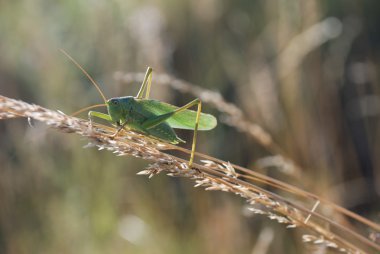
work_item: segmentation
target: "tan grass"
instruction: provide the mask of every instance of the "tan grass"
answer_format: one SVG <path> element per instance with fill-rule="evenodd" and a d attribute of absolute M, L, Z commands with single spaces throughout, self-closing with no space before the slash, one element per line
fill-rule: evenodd
<path fill-rule="evenodd" d="M 155 84 L 163 85 L 167 85 L 174 89 L 179 91 L 182 93 L 187 93 L 199 98 L 203 102 L 215 107 L 218 111 L 222 113 L 221 119 L 223 123 L 235 128 L 241 132 L 245 133 L 256 140 L 261 145 L 271 153 L 281 158 L 283 166 L 286 166 L 288 172 L 295 176 L 299 177 L 301 175 L 299 168 L 293 160 L 287 156 L 278 144 L 274 141 L 269 133 L 263 128 L 260 125 L 253 123 L 246 118 L 241 110 L 235 105 L 224 100 L 224 98 L 217 92 L 209 90 L 183 80 L 179 79 L 167 74 L 155 73 L 154 76 L 154 80 Z M 142 83 L 144 77 L 144 73 L 128 73 L 116 72 L 114 76 L 116 81 L 128 84 L 132 82 Z"/>
<path fill-rule="evenodd" d="M 25 117 L 43 122 L 49 126 L 66 133 L 76 133 L 89 139 L 88 147 L 96 147 L 100 150 L 105 149 L 110 151 L 119 156 L 129 155 L 141 158 L 150 162 L 149 166 L 137 174 L 153 176 L 162 172 L 170 176 L 188 177 L 194 181 L 196 187 L 202 187 L 208 190 L 218 190 L 233 193 L 243 198 L 248 202 L 250 211 L 255 214 L 261 214 L 280 223 L 284 224 L 289 228 L 299 227 L 307 232 L 303 237 L 303 241 L 348 253 L 378 253 L 380 249 L 379 245 L 357 230 L 340 224 L 329 218 L 322 212 L 329 208 L 334 210 L 334 215 L 338 214 L 349 218 L 362 224 L 370 232 L 380 232 L 380 226 L 347 210 L 317 196 L 287 184 L 258 173 L 200 153 L 196 154 L 200 162 L 194 164 L 192 168 L 188 167 L 187 160 L 165 153 L 165 150 L 172 149 L 180 150 L 188 155 L 190 151 L 179 147 L 161 142 L 131 131 L 123 131 L 120 136 L 112 139 L 111 135 L 116 131 L 112 127 L 96 124 L 91 125 L 89 121 L 66 115 L 62 112 L 50 110 L 37 105 L 29 104 L 25 102 L 0 96 L 0 119 L 7 119 L 15 117 Z M 267 190 L 262 186 L 269 186 L 278 193 Z M 232 106 L 229 110 L 234 110 Z"/>
<path fill-rule="evenodd" d="M 285 168 L 288 173 L 297 178 L 302 179 L 300 176 L 302 171 L 295 161 L 286 154 L 276 142 L 275 143 L 270 134 L 263 128 L 259 124 L 253 123 L 246 118 L 241 110 L 235 105 L 224 100 L 220 93 L 206 89 L 186 81 L 179 79 L 167 74 L 155 73 L 154 80 L 155 84 L 170 86 L 170 87 L 183 93 L 188 93 L 201 99 L 203 103 L 208 103 L 222 113 L 223 122 L 237 129 L 255 139 L 260 144 L 274 155 L 258 160 L 257 166 L 265 166 L 265 164 L 274 165 Z M 380 232 L 380 226 L 365 219 L 348 210 L 341 207 L 332 202 L 314 194 L 307 192 L 288 184 L 279 181 L 236 165 L 232 166 L 245 174 L 240 176 L 247 180 L 253 181 L 256 183 L 264 183 L 268 185 L 291 193 L 303 198 L 310 200 L 319 201 L 331 208 L 337 213 L 347 216 L 370 226 Z M 128 73 L 116 72 L 114 76 L 115 80 L 119 82 L 128 84 L 132 82 L 136 82 L 141 83 L 144 77 L 144 73 Z M 214 160 L 223 165 L 223 161 L 213 158 L 203 154 L 197 154 L 202 158 Z"/>

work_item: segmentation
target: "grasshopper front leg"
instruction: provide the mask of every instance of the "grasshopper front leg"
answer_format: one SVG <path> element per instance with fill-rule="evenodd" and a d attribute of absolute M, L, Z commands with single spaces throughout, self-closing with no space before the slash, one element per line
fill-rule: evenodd
<path fill-rule="evenodd" d="M 92 117 L 96 117 L 107 121 L 112 122 L 112 119 L 110 115 L 95 111 L 89 111 L 88 114 L 89 120 L 91 125 L 92 123 Z"/>
<path fill-rule="evenodd" d="M 109 115 L 99 112 L 93 111 L 89 111 L 88 116 L 89 117 L 90 125 L 92 124 L 92 117 L 96 117 L 107 121 L 115 124 L 115 123 Z M 120 123 L 121 122 L 116 122 L 116 124 L 118 127 L 117 131 L 112 135 L 112 138 L 115 138 L 120 132 L 123 129 L 128 125 L 128 121 L 127 121 Z M 148 134 L 148 132 L 144 127 L 136 125 L 135 127 L 134 125 L 134 130 L 135 130 L 146 135 Z"/>
<path fill-rule="evenodd" d="M 110 115 L 95 111 L 89 111 L 88 115 L 90 123 L 91 129 L 92 127 L 92 117 L 96 117 L 107 121 L 110 122 L 112 122 L 112 119 Z M 112 136 L 113 138 L 117 136 L 117 135 L 121 130 L 124 126 L 124 125 L 120 127 L 122 128 L 118 128 L 118 129 Z"/>
<path fill-rule="evenodd" d="M 93 111 L 89 111 L 88 115 L 91 126 L 92 124 L 92 117 L 96 117 L 110 122 L 113 122 L 111 117 L 110 115 L 99 112 Z M 121 126 L 119 122 L 116 122 L 116 125 L 119 126 L 119 127 L 116 132 L 112 135 L 112 138 L 115 138 L 119 133 L 125 126 L 128 123 L 125 123 L 122 125 Z"/>

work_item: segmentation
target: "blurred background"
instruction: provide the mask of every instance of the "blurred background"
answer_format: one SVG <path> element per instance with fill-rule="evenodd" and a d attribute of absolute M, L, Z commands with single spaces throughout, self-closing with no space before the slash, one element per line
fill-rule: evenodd
<path fill-rule="evenodd" d="M 84 67 L 101 86 L 107 97 L 137 94 L 140 83 L 125 84 L 114 81 L 115 72 L 143 72 L 151 65 L 157 73 L 166 73 L 219 93 L 229 102 L 236 104 L 249 120 L 265 129 L 287 157 L 297 165 L 297 172 L 283 170 L 273 163 L 260 171 L 333 201 L 374 221 L 380 222 L 380 130 L 379 126 L 380 104 L 379 70 L 380 66 L 380 2 L 347 0 L 325 1 L 316 0 L 176 1 L 165 0 L 147 1 L 98 0 L 22 1 L 0 1 L 0 94 L 68 113 L 102 101 L 96 90 L 85 77 L 58 49 L 64 48 Z M 250 216 L 245 212 L 243 200 L 230 194 L 204 191 L 193 187 L 193 181 L 160 175 L 150 179 L 135 174 L 147 165 L 147 161 L 126 157 L 117 157 L 104 151 L 81 148 L 88 143 L 78 136 L 63 134 L 35 122 L 30 126 L 25 118 L 0 121 L 0 253 L 309 253 L 310 249 L 301 242 L 301 234 L 260 216 Z M 200 134 L 198 151 L 256 170 L 259 162 L 277 155 L 251 137 L 219 121 L 216 130 Z M 182 94 L 166 86 L 154 86 L 154 74 L 151 97 L 181 106 L 194 98 L 189 95 Z M 220 116 L 216 109 L 205 104 L 204 111 Z M 192 133 L 184 131 L 178 134 L 186 140 L 191 140 Z"/>

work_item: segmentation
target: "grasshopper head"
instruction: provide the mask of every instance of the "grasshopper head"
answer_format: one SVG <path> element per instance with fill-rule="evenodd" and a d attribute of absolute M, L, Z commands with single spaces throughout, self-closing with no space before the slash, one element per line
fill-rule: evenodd
<path fill-rule="evenodd" d="M 121 99 L 119 98 L 112 98 L 106 101 L 108 102 L 106 102 L 108 113 L 111 117 L 113 122 L 118 123 L 120 124 L 122 119 L 123 119 L 123 104 Z"/>
<path fill-rule="evenodd" d="M 108 113 L 111 117 L 113 122 L 119 123 L 120 124 L 124 122 L 125 122 L 127 112 L 130 107 L 131 102 L 130 101 L 134 99 L 132 98 L 134 97 L 118 97 L 112 98 L 106 101 L 106 102 Z"/>

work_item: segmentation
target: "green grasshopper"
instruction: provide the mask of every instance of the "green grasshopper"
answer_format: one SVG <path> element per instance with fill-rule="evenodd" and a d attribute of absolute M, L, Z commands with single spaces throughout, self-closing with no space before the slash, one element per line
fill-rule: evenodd
<path fill-rule="evenodd" d="M 103 106 L 107 107 L 108 114 L 89 110 L 88 115 L 91 123 L 93 116 L 110 122 L 118 127 L 117 131 L 111 137 L 116 137 L 122 129 L 127 128 L 137 132 L 162 141 L 173 144 L 177 144 L 184 141 L 177 136 L 173 129 L 183 129 L 194 130 L 191 154 L 188 164 L 190 168 L 193 163 L 197 137 L 197 131 L 204 131 L 213 129 L 217 124 L 217 120 L 213 115 L 201 113 L 202 104 L 200 100 L 196 99 L 181 107 L 177 107 L 173 105 L 156 100 L 149 99 L 149 95 L 152 81 L 152 68 L 148 67 L 142 84 L 136 96 L 115 97 L 107 100 L 98 85 L 84 69 L 67 53 L 63 50 L 61 50 L 89 79 L 96 88 L 103 99 L 105 103 L 90 106 L 76 112 L 72 115 L 75 115 L 92 108 Z M 197 111 L 189 110 L 189 108 L 197 105 Z"/>

